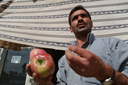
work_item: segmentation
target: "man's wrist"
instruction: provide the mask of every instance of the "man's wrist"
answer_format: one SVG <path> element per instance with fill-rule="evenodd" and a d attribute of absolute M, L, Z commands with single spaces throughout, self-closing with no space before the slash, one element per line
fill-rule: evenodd
<path fill-rule="evenodd" d="M 102 69 L 97 76 L 98 77 L 94 77 L 101 82 L 105 80 L 106 79 L 110 78 L 112 74 L 113 68 L 112 69 L 109 65 L 105 64 L 105 68 Z"/>
<path fill-rule="evenodd" d="M 110 77 L 106 79 L 101 81 L 102 84 L 105 85 L 110 85 L 114 82 L 115 78 L 115 71 L 116 70 L 112 69 L 112 73 L 111 77 Z"/>

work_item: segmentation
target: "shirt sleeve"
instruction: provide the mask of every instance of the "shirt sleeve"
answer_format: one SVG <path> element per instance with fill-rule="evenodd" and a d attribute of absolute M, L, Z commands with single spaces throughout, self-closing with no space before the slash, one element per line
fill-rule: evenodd
<path fill-rule="evenodd" d="M 128 45 L 121 40 L 116 38 L 110 38 L 113 40 L 110 40 L 110 45 L 112 60 L 112 64 L 114 69 L 122 73 L 128 77 Z"/>

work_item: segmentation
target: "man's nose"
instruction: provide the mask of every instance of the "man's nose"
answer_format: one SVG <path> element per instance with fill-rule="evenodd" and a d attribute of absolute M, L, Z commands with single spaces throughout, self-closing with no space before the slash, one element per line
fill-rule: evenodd
<path fill-rule="evenodd" d="M 83 22 L 83 19 L 80 15 L 78 18 L 78 22 Z"/>
<path fill-rule="evenodd" d="M 78 16 L 78 21 L 80 20 L 84 20 L 83 19 L 81 16 Z"/>

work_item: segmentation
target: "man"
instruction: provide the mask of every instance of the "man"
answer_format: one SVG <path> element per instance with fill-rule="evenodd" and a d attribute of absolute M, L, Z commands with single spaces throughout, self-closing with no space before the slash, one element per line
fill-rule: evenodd
<path fill-rule="evenodd" d="M 84 7 L 80 5 L 78 5 L 72 9 L 69 15 L 69 17 L 70 31 L 75 34 L 76 40 L 77 41 L 71 42 L 71 44 L 65 52 L 65 55 L 58 61 L 59 69 L 57 73 L 57 80 L 58 84 L 55 85 L 127 85 L 128 85 L 128 47 L 124 42 L 119 39 L 115 38 L 108 38 L 110 37 L 102 38 L 95 38 L 93 34 L 91 32 L 93 25 L 90 15 L 86 9 L 84 9 Z M 32 76 L 33 76 L 34 80 L 37 82 L 41 85 L 54 85 L 51 81 L 52 77 L 52 76 L 47 77 L 49 78 L 43 79 L 39 78 L 36 73 L 32 73 L 30 67 L 29 63 L 26 67 L 26 69 L 29 75 Z"/>

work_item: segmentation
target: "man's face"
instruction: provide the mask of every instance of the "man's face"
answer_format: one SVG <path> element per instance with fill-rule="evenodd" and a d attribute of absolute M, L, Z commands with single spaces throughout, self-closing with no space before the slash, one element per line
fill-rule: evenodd
<path fill-rule="evenodd" d="M 74 33 L 77 37 L 85 35 L 87 36 L 88 33 L 91 32 L 92 26 L 93 26 L 92 22 L 89 17 L 87 13 L 85 12 L 87 11 L 82 10 L 78 10 L 74 12 L 71 16 L 71 22 L 70 31 L 73 32 L 74 32 Z"/>

